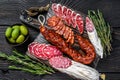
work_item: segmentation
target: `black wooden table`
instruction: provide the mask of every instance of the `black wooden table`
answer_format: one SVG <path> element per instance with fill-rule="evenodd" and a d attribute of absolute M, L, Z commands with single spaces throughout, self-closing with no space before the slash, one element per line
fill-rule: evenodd
<path fill-rule="evenodd" d="M 105 73 L 106 75 L 106 80 L 120 80 L 120 37 L 120 2 L 119 0 L 73 0 L 73 3 L 75 2 L 74 1 L 79 1 L 79 7 L 76 7 L 75 10 L 79 10 L 84 13 L 87 14 L 87 10 L 89 9 L 93 9 L 94 10 L 98 9 L 102 11 L 106 20 L 107 21 L 109 22 L 113 29 L 113 40 L 112 45 L 113 49 L 110 56 L 108 56 L 104 59 L 100 60 L 96 69 L 101 73 Z M 36 30 L 30 27 L 29 26 L 30 34 L 30 38 L 29 42 L 21 46 L 17 47 L 11 47 L 6 41 L 4 35 L 5 29 L 9 26 L 16 23 L 21 23 L 19 17 L 21 10 L 28 9 L 29 7 L 36 6 L 42 6 L 47 4 L 51 1 L 49 0 L 0 0 L 0 51 L 5 52 L 3 53 L 11 54 L 12 50 L 15 48 L 19 51 L 25 53 L 25 52 L 27 49 L 27 45 L 34 40 L 39 33 L 40 32 Z M 7 62 L 5 61 L 0 61 L 0 80 L 73 80 L 73 79 L 65 74 L 59 73 L 61 72 L 56 72 L 56 73 L 51 75 L 37 76 L 27 73 L 21 71 L 11 70 L 7 71 L 2 67 L 6 66 Z M 74 4 L 75 5 L 78 6 L 78 5 Z"/>

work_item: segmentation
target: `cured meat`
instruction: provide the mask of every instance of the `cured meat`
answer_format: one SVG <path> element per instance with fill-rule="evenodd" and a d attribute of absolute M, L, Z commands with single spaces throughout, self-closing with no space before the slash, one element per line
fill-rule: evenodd
<path fill-rule="evenodd" d="M 58 3 L 57 10 L 60 12 L 58 13 L 60 17 L 61 15 L 62 17 L 62 6 L 59 4 Z"/>
<path fill-rule="evenodd" d="M 52 10 L 54 10 L 54 12 L 58 17 L 59 15 L 58 16 L 59 13 L 57 9 L 57 4 L 55 3 L 53 4 L 52 5 Z"/>
<path fill-rule="evenodd" d="M 94 59 L 96 55 L 95 56 L 95 52 L 94 48 L 88 40 L 83 38 L 82 36 L 77 35 L 77 38 L 79 42 L 80 47 L 86 52 L 85 55 L 81 55 L 83 54 L 75 50 L 64 41 L 64 40 L 59 34 L 55 33 L 55 31 L 47 29 L 46 27 L 41 26 L 40 29 L 41 34 L 42 33 L 46 40 L 47 40 L 54 45 L 60 49 L 61 51 L 69 56 L 74 60 L 78 62 L 80 62 L 86 64 L 90 64 Z"/>
<path fill-rule="evenodd" d="M 71 23 L 74 29 L 75 28 L 76 28 L 77 25 L 76 20 L 76 16 L 78 14 L 74 11 L 73 10 L 71 16 L 72 20 L 71 18 Z"/>
<path fill-rule="evenodd" d="M 63 37 L 67 40 L 65 41 L 71 44 L 75 43 L 74 42 L 74 40 L 73 36 L 74 38 L 74 33 L 71 28 L 64 24 L 64 23 L 61 18 L 56 16 L 51 16 L 53 17 L 48 18 L 47 22 L 48 26 L 52 28 L 54 31 L 55 29 L 55 32 L 61 35 L 63 35 Z M 62 30 L 64 31 L 61 31 Z"/>
<path fill-rule="evenodd" d="M 89 17 L 86 17 L 86 28 L 88 36 L 95 49 L 96 53 L 102 58 L 103 58 L 103 49 L 100 39 L 97 34 L 95 27 L 91 20 L 90 21 Z"/>
<path fill-rule="evenodd" d="M 57 68 L 68 68 L 71 64 L 71 60 L 69 58 L 61 56 L 55 56 L 57 57 L 53 57 L 49 59 L 49 63 L 52 67 Z"/>
<path fill-rule="evenodd" d="M 28 45 L 28 51 L 31 53 L 35 53 L 33 51 L 34 45 L 35 47 L 38 43 L 39 42 L 34 42 Z"/>
<path fill-rule="evenodd" d="M 73 11 L 69 8 L 68 8 L 65 6 L 63 6 L 60 4 L 53 3 L 52 5 L 52 9 L 55 15 L 62 18 L 68 26 L 72 25 L 73 28 L 76 28 L 76 25 L 78 30 L 79 30 L 80 34 L 83 34 L 84 27 L 83 20 L 82 16 L 74 11 Z"/>
<path fill-rule="evenodd" d="M 61 56 L 62 55 L 61 51 L 58 50 L 55 46 L 43 44 L 38 43 L 34 42 L 30 44 L 29 44 L 28 48 L 28 52 L 35 56 L 36 57 L 43 60 L 47 60 L 55 56 Z"/>
<path fill-rule="evenodd" d="M 63 13 L 62 11 L 63 15 L 62 13 L 62 17 L 65 21 L 67 14 L 67 8 L 68 7 L 64 6 L 62 8 Z M 54 10 L 53 9 L 53 11 L 54 11 Z"/>
<path fill-rule="evenodd" d="M 76 21 L 79 32 L 82 34 L 84 29 L 83 21 L 81 16 L 79 15 L 81 14 L 77 14 L 76 17 Z"/>
<path fill-rule="evenodd" d="M 52 65 L 50 66 L 57 70 L 63 73 L 65 73 L 73 77 L 77 80 L 77 79 L 88 80 L 99 80 L 100 73 L 98 71 L 91 67 L 83 64 L 81 63 L 76 62 L 72 60 L 71 59 L 69 63 L 68 60 L 67 61 L 63 61 L 68 63 L 64 63 L 60 62 L 64 65 L 67 64 L 65 65 L 70 65 L 66 68 L 58 68 L 58 65 L 57 67 L 53 67 Z M 44 61 L 39 58 L 38 58 L 35 56 L 34 56 L 30 53 L 29 52 L 28 50 L 27 55 L 33 59 L 37 60 L 46 64 L 49 66 L 51 65 L 49 64 L 48 63 L 48 62 Z M 44 37 L 40 35 L 42 35 L 41 32 L 35 40 L 36 41 L 40 42 L 38 43 L 43 43 L 43 42 L 48 44 L 48 43 L 44 38 Z M 56 60 L 54 59 L 53 59 L 52 60 Z M 52 61 L 49 61 L 49 63 L 50 62 Z M 54 62 L 56 61 L 53 61 Z"/>
<path fill-rule="evenodd" d="M 62 55 L 61 51 L 54 46 L 50 45 L 48 45 L 44 48 L 43 52 L 45 55 L 46 53 L 46 55 L 49 59 L 55 56 L 61 56 Z"/>
<path fill-rule="evenodd" d="M 92 22 L 89 18 L 90 17 L 86 17 L 85 24 L 85 28 L 84 26 L 84 22 L 81 14 L 78 13 L 72 10 L 72 14 L 71 11 L 71 9 L 70 9 L 65 6 L 62 6 L 61 4 L 62 10 L 63 12 L 61 13 L 63 13 L 62 18 L 66 23 L 66 24 L 70 25 L 68 24 L 71 23 L 72 27 L 78 30 L 80 34 L 81 34 L 85 37 L 89 38 L 89 39 L 94 47 L 97 54 L 102 58 L 103 58 L 103 48 L 101 44 L 101 42 L 98 36 L 95 28 L 93 23 Z M 59 12 L 58 15 L 55 11 L 55 9 L 52 9 L 53 12 L 56 16 L 56 13 L 58 17 L 59 16 Z M 55 2 L 57 8 L 57 5 L 61 5 L 60 4 L 56 4 Z M 72 42 L 73 37 L 70 41 Z M 54 4 L 54 3 L 52 4 L 53 6 Z M 70 14 L 72 15 L 67 15 Z M 69 21 L 68 19 L 69 17 Z"/>
<path fill-rule="evenodd" d="M 92 22 L 93 21 L 89 21 L 91 20 L 87 17 L 86 18 L 86 30 L 90 32 L 93 32 L 94 30 L 94 26 Z"/>
<path fill-rule="evenodd" d="M 52 19 L 51 16 L 49 19 L 48 17 L 47 23 L 49 26 L 53 28 L 55 26 L 59 23 L 61 19 L 60 18 L 56 16 L 52 16 Z M 55 30 L 57 30 L 56 28 Z M 59 27 L 58 26 L 58 28 L 59 28 Z"/>

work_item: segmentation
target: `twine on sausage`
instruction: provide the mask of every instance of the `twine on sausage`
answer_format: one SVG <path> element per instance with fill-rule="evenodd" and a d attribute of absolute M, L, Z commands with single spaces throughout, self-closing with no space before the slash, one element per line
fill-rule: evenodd
<path fill-rule="evenodd" d="M 43 15 L 39 15 L 38 17 L 38 21 L 39 21 L 41 26 L 43 26 L 45 22 L 45 17 Z M 42 20 L 41 21 L 41 19 L 42 19 Z"/>

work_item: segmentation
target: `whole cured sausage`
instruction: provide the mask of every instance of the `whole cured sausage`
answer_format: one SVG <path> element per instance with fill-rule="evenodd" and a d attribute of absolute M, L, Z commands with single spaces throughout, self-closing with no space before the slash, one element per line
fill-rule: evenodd
<path fill-rule="evenodd" d="M 75 50 L 64 41 L 64 39 L 58 34 L 54 32 L 56 31 L 45 28 L 47 27 L 41 26 L 40 28 L 40 31 L 42 34 L 46 39 L 47 40 L 51 43 L 56 46 L 63 52 L 69 56 L 74 60 L 78 62 L 80 62 L 84 64 L 90 64 L 94 59 L 96 55 L 95 56 L 95 52 L 94 48 L 88 40 L 83 38 L 84 37 L 82 37 L 78 35 L 76 35 L 79 42 L 79 44 L 83 50 L 86 54 L 84 55 L 81 53 Z"/>

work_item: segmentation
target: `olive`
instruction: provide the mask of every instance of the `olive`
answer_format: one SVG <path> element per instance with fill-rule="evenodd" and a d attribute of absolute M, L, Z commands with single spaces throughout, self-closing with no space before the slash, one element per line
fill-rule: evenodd
<path fill-rule="evenodd" d="M 8 38 L 9 42 L 11 43 L 15 43 L 15 40 L 11 37 L 12 38 Z"/>
<path fill-rule="evenodd" d="M 5 36 L 8 37 L 10 37 L 12 32 L 12 28 L 10 27 L 8 27 L 5 32 Z"/>
<path fill-rule="evenodd" d="M 28 30 L 26 26 L 22 25 L 20 27 L 21 34 L 25 35 L 25 37 L 28 33 Z"/>
<path fill-rule="evenodd" d="M 16 28 L 12 31 L 12 38 L 15 39 L 19 36 L 19 30 L 20 29 Z"/>
<path fill-rule="evenodd" d="M 16 40 L 16 43 L 21 43 L 25 40 L 25 36 L 21 34 L 21 36 L 20 34 Z"/>
<path fill-rule="evenodd" d="M 19 29 L 21 27 L 19 25 L 15 25 L 11 27 L 14 29 L 17 28 Z"/>

